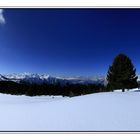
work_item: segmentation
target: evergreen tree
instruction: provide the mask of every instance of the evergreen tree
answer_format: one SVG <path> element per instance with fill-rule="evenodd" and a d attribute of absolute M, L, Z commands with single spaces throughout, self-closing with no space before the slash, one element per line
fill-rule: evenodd
<path fill-rule="evenodd" d="M 113 65 L 109 67 L 108 74 L 107 73 L 108 88 L 109 86 L 111 90 L 118 89 L 122 89 L 123 93 L 125 90 L 126 89 L 130 89 L 135 88 L 139 85 L 137 83 L 137 79 L 138 77 L 136 75 L 136 69 L 134 69 L 134 67 L 129 57 L 128 57 L 124 54 L 118 54 L 120 55 L 116 56 L 112 64 Z"/>

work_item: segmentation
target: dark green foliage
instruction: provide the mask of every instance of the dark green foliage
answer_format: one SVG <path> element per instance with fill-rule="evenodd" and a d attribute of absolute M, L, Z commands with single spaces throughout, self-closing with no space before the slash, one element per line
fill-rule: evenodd
<path fill-rule="evenodd" d="M 124 54 L 119 54 L 114 60 L 112 66 L 110 66 L 108 72 L 107 77 L 108 83 L 107 88 L 109 88 L 111 90 L 118 89 L 122 89 L 122 91 L 125 91 L 125 89 L 130 89 L 135 88 L 139 85 L 137 83 L 137 79 L 138 77 L 136 75 L 136 69 L 134 69 L 134 67 L 130 59 L 131 58 L 129 58 Z"/>
<path fill-rule="evenodd" d="M 10 81 L 0 81 L 0 92 L 3 93 L 17 95 L 38 96 L 43 95 L 59 95 L 72 97 L 75 96 L 83 95 L 98 92 L 102 92 L 106 91 L 106 87 L 100 84 L 97 85 L 93 84 L 84 85 L 80 84 L 69 84 L 63 85 L 63 86 L 58 83 L 59 84 L 43 84 L 39 85 L 35 84 L 19 83 L 14 82 Z"/>

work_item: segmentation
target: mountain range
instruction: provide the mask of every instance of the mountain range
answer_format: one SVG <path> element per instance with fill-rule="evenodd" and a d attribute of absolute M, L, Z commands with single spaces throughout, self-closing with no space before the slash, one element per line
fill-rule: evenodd
<path fill-rule="evenodd" d="M 47 74 L 38 74 L 26 73 L 22 73 L 20 74 L 9 74 L 1 75 L 0 73 L 0 81 L 13 81 L 19 83 L 24 82 L 32 84 L 40 84 L 44 83 L 53 84 L 59 83 L 63 85 L 67 84 L 65 83 L 74 84 L 105 84 L 107 83 L 106 80 L 105 76 L 93 76 L 91 77 L 77 76 L 68 77 L 64 76 L 58 77 L 51 76 Z"/>

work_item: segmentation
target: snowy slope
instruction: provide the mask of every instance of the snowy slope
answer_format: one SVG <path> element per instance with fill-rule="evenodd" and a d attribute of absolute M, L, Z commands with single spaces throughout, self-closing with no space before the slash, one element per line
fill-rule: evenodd
<path fill-rule="evenodd" d="M 20 96 L 0 94 L 0 131 L 140 131 L 140 92 L 131 91 L 123 93 L 121 92 L 100 93 L 70 98 L 62 97 L 42 96 L 38 97 L 34 97 Z"/>
<path fill-rule="evenodd" d="M 0 74 L 0 81 L 7 81 L 9 79 L 4 76 Z"/>

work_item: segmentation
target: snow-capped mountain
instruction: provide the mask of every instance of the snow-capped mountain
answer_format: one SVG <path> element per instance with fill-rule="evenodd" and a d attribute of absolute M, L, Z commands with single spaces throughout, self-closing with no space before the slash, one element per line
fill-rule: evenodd
<path fill-rule="evenodd" d="M 38 84 L 45 83 L 50 83 L 51 84 L 55 82 L 55 79 L 54 78 L 50 76 L 45 74 L 43 75 L 35 74 L 27 73 L 24 73 L 20 74 L 8 74 L 3 76 L 5 77 L 11 81 L 18 82 L 18 83 L 21 82 L 26 82 L 31 84 L 34 83 Z"/>
<path fill-rule="evenodd" d="M 0 81 L 7 81 L 10 80 L 6 77 L 0 74 Z"/>
<path fill-rule="evenodd" d="M 90 83 L 99 84 L 104 84 L 105 82 L 106 81 L 104 76 L 88 77 L 79 76 L 67 77 L 61 76 L 63 77 L 55 77 L 45 74 L 38 74 L 26 73 L 22 73 L 20 74 L 14 74 L 0 75 L 0 81 L 13 81 L 19 83 L 24 82 L 32 84 L 34 83 L 39 84 L 45 83 L 52 84 L 61 83 L 59 84 L 65 85 L 66 83 L 77 84 L 92 84 Z"/>

